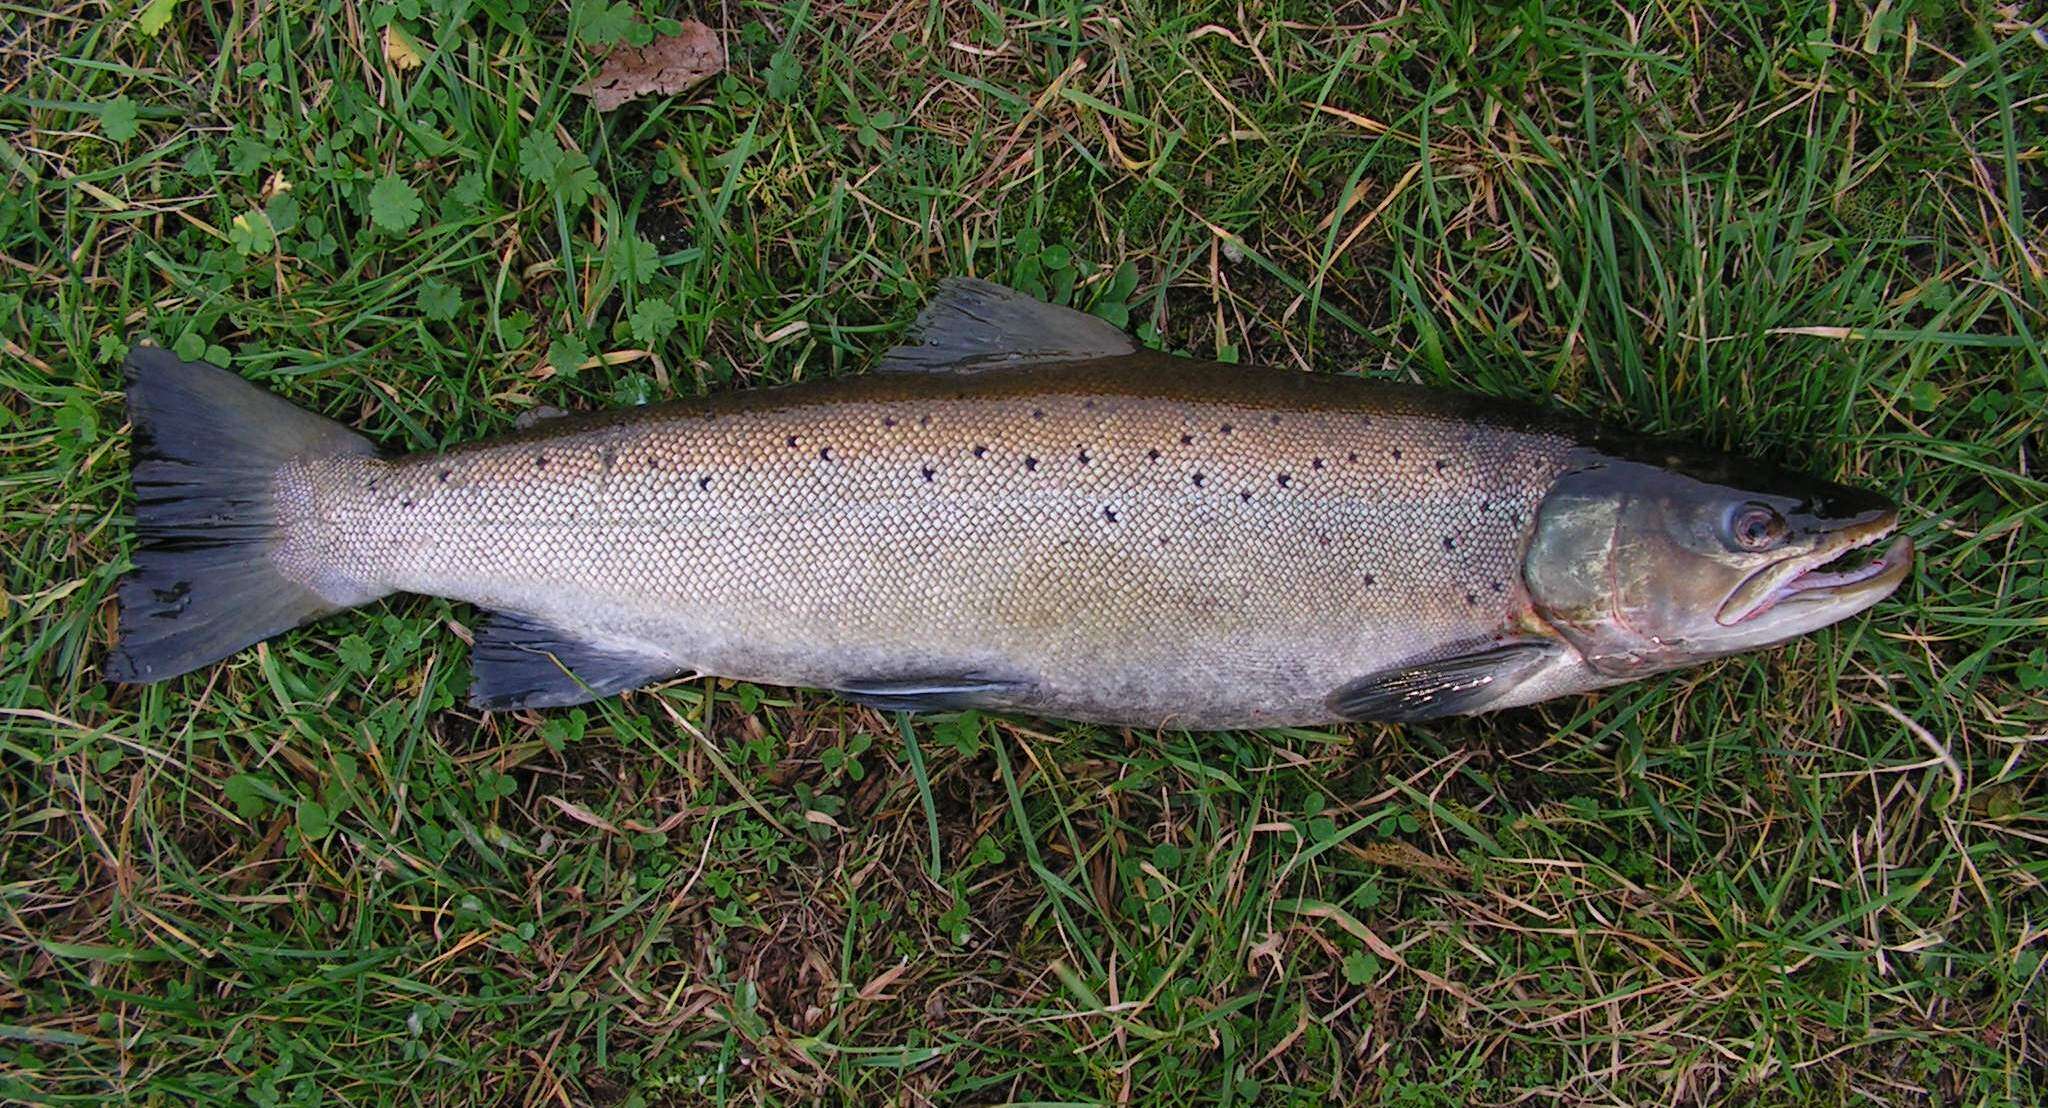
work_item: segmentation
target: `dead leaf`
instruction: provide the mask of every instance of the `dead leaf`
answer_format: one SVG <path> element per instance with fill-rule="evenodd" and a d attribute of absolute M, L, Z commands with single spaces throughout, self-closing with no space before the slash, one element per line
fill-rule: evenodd
<path fill-rule="evenodd" d="M 1360 846 L 1345 844 L 1348 852 L 1370 863 L 1385 867 L 1403 869 L 1419 873 L 1431 873 L 1458 879 L 1469 877 L 1469 871 L 1461 862 L 1428 854 L 1408 842 L 1390 839 L 1373 842 Z"/>
<path fill-rule="evenodd" d="M 678 35 L 655 37 L 646 47 L 617 49 L 608 56 L 594 79 L 572 90 L 587 96 L 599 111 L 609 111 L 642 96 L 677 94 L 724 70 L 726 54 L 716 33 L 699 21 L 687 20 Z"/>
<path fill-rule="evenodd" d="M 591 812 L 583 806 L 558 796 L 548 795 L 544 798 L 553 803 L 566 815 L 580 823 L 617 835 L 622 834 L 616 826 Z"/>
<path fill-rule="evenodd" d="M 885 995 L 884 991 L 908 970 L 908 959 L 904 958 L 893 967 L 882 972 L 859 989 L 856 994 L 857 998 L 863 1000 L 893 999 L 893 995 Z"/>
<path fill-rule="evenodd" d="M 382 38 L 383 50 L 386 58 L 395 71 L 415 70 L 422 66 L 422 58 L 418 44 L 405 32 L 394 24 L 386 24 Z"/>

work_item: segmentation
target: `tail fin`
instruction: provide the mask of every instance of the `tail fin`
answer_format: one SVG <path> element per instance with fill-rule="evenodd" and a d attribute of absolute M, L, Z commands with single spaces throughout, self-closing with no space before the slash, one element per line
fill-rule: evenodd
<path fill-rule="evenodd" d="M 134 569 L 118 583 L 119 640 L 103 666 L 108 679 L 123 683 L 150 683 L 190 671 L 342 607 L 284 576 L 272 557 L 281 532 L 273 490 L 279 466 L 294 458 L 374 453 L 370 442 L 214 366 L 182 361 L 161 347 L 132 348 L 125 364 L 138 538 Z"/>

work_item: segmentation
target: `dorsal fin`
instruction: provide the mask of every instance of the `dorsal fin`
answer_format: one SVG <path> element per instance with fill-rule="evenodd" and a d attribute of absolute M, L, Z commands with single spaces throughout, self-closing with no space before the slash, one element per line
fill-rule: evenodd
<path fill-rule="evenodd" d="M 1004 365 L 1087 360 L 1130 353 L 1138 348 L 1132 338 L 1105 321 L 1074 310 L 1045 303 L 1015 290 L 984 280 L 954 277 L 941 281 L 931 301 L 915 320 L 906 341 L 888 351 L 876 368 L 878 372 L 972 372 Z"/>
<path fill-rule="evenodd" d="M 542 404 L 520 413 L 514 418 L 514 430 L 526 430 L 548 420 L 563 418 L 572 413 L 551 405 Z"/>

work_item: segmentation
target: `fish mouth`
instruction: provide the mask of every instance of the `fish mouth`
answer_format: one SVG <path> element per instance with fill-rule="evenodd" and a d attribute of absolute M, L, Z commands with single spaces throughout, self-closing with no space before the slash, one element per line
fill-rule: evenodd
<path fill-rule="evenodd" d="M 1717 616 L 1717 622 L 1726 627 L 1753 621 L 1782 605 L 1824 605 L 1842 610 L 1832 618 L 1841 618 L 1881 601 L 1903 581 L 1911 566 L 1915 548 L 1909 536 L 1899 535 L 1873 559 L 1861 560 L 1852 556 L 1893 535 L 1897 526 L 1897 513 L 1889 512 L 1868 524 L 1839 532 L 1839 539 L 1815 551 L 1783 559 L 1755 573 L 1733 592 Z"/>

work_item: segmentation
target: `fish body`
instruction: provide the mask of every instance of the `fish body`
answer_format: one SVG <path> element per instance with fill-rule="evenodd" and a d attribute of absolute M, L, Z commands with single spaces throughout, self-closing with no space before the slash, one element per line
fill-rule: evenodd
<path fill-rule="evenodd" d="M 298 462 L 283 472 L 289 574 L 347 596 L 402 591 L 451 597 L 669 660 L 670 669 L 829 689 L 967 673 L 1003 686 L 988 705 L 1076 719 L 1205 727 L 1317 721 L 1332 690 L 1363 673 L 1506 632 L 1527 606 L 1518 571 L 1535 507 L 1572 450 L 1564 437 L 1476 420 L 1423 391 L 1370 381 L 1245 370 L 1148 354 L 1107 360 L 1003 368 L 961 377 L 900 373 L 728 396 L 614 418 L 550 420 L 526 434 L 442 455 Z"/>
<path fill-rule="evenodd" d="M 1206 729 L 1428 716 L 1525 704 L 1654 672 L 1672 660 L 1615 628 L 1582 587 L 1628 551 L 1592 535 L 1624 514 L 1605 484 L 1729 488 L 1719 460 L 1632 460 L 1611 433 L 1490 403 L 1388 382 L 1219 365 L 1145 352 L 1099 322 L 980 283 L 954 283 L 920 322 L 921 343 L 894 351 L 879 374 L 552 420 L 488 443 L 394 458 L 219 371 L 141 350 L 130 397 L 144 433 L 161 432 L 181 390 L 281 406 L 310 422 L 309 445 L 265 441 L 245 473 L 262 523 L 254 534 L 187 518 L 189 493 L 208 487 L 197 445 L 150 437 L 137 477 L 145 546 L 123 595 L 123 645 L 111 667 L 130 680 L 166 677 L 304 620 L 400 591 L 450 597 L 493 612 L 478 632 L 475 701 L 497 708 L 570 704 L 685 673 L 832 689 L 886 708 L 984 708 L 1125 725 Z M 194 577 L 248 572 L 218 563 L 237 550 L 288 602 L 230 633 L 184 634 L 162 650 L 151 634 L 189 618 Z M 1797 503 L 1830 505 L 1830 550 L 1889 531 L 1894 514 L 1870 495 L 1827 485 Z M 1903 573 L 1898 550 L 1870 578 Z M 1547 607 L 1532 579 L 1571 603 Z"/>

